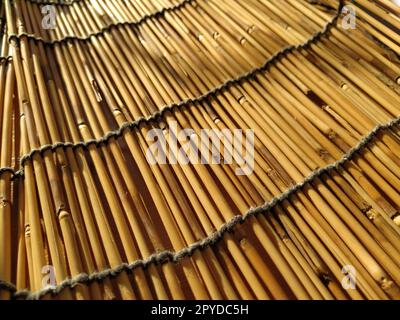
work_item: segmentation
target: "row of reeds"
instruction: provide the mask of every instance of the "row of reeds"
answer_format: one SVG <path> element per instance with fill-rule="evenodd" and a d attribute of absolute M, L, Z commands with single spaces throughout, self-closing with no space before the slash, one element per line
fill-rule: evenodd
<path fill-rule="evenodd" d="M 271 64 L 269 68 L 200 101 L 169 110 L 154 121 L 145 121 L 100 145 L 91 142 L 87 147 L 60 147 L 35 153 L 23 163 L 23 176 L 14 177 L 10 170 L 0 175 L 0 279 L 13 283 L 18 290 L 40 291 L 43 286 L 43 266 L 54 266 L 57 284 L 83 273 L 91 274 L 167 250 L 178 251 L 212 234 L 233 217 L 276 197 L 313 172 L 339 159 L 376 126 L 399 116 L 399 87 L 400 65 L 396 56 L 400 42 L 398 10 L 386 1 L 357 0 L 357 29 L 343 30 L 340 20 L 330 32 L 304 49 L 294 50 Z M 128 7 L 121 1 L 77 1 L 69 6 L 56 6 L 62 20 L 53 35 L 40 30 L 40 7 L 30 1 L 6 1 L 7 31 L 2 43 L 2 56 L 12 55 L 12 60 L 3 60 L 0 69 L 1 167 L 19 168 L 18 159 L 33 149 L 63 141 L 69 142 L 90 141 L 144 115 L 149 115 L 166 105 L 203 94 L 225 81 L 261 64 L 286 45 L 302 43 L 316 31 L 321 30 L 334 13 L 304 1 L 230 0 L 198 0 L 137 25 L 119 25 L 84 40 L 70 38 L 51 44 L 47 41 L 75 35 L 83 36 L 97 31 L 110 23 L 135 20 L 170 1 L 136 1 Z M 65 299 L 294 299 L 400 299 L 400 293 L 400 152 L 399 127 L 378 134 L 372 142 L 343 167 L 321 175 L 269 211 L 251 218 L 225 234 L 221 240 L 174 263 L 154 264 L 66 289 L 56 295 L 46 294 L 42 298 Z M 203 129 L 255 129 L 254 173 L 236 176 L 237 164 L 150 165 L 145 155 L 152 142 L 145 138 L 152 128 L 161 128 L 166 138 L 176 133 L 169 129 L 176 124 L 178 128 L 192 128 L 195 132 L 190 141 L 200 149 L 195 136 Z M 352 265 L 356 271 L 356 287 L 347 291 L 343 286 L 343 266 Z M 23 32 L 38 36 L 11 37 L 8 45 L 8 35 Z M 11 292 L 5 289 L 0 292 L 2 298 L 10 298 Z M 225 148 L 224 139 L 219 153 L 226 158 Z M 336 9 L 339 1 L 325 2 Z M 181 146 L 190 142 L 187 137 L 179 142 Z M 204 158 L 212 151 L 204 146 Z M 236 160 L 244 156 L 235 151 Z M 170 148 L 172 158 L 179 156 Z"/>
<path fill-rule="evenodd" d="M 71 6 L 57 6 L 57 28 L 51 31 L 41 28 L 41 15 L 39 7 L 29 2 L 16 2 L 10 18 L 19 22 L 8 32 L 33 34 L 45 40 L 37 42 L 30 38 L 22 37 L 20 42 L 25 42 L 33 54 L 36 50 L 41 66 L 48 65 L 43 71 L 45 77 L 48 69 L 53 68 L 55 75 L 64 84 L 63 89 L 69 85 L 64 70 L 70 62 L 75 66 L 81 66 L 77 71 L 83 74 L 82 87 L 94 93 L 97 103 L 106 104 L 103 91 L 109 91 L 114 101 L 113 110 L 118 109 L 130 120 L 153 113 L 165 105 L 179 101 L 180 97 L 175 99 L 163 97 L 159 87 L 183 98 L 195 97 L 231 78 L 249 71 L 252 67 L 260 65 L 275 52 L 287 45 L 300 43 L 317 30 L 317 26 L 310 23 L 303 23 L 308 30 L 304 34 L 293 36 L 293 29 L 304 22 L 297 18 L 302 12 L 295 5 L 287 8 L 292 14 L 292 26 L 288 25 L 282 17 L 276 16 L 279 4 L 236 1 L 231 3 L 222 1 L 192 2 L 173 12 L 166 12 L 164 16 L 146 20 L 135 28 L 129 25 L 115 27 L 84 40 L 64 38 L 73 35 L 88 35 L 120 21 L 138 21 L 150 11 L 142 7 L 153 2 L 136 1 L 134 6 L 129 6 L 120 1 L 96 2 L 76 2 Z M 157 84 L 149 80 L 144 83 L 139 72 L 148 73 L 151 68 L 158 70 Z M 106 106 L 100 109 L 112 129 L 117 127 L 113 113 Z M 103 83 L 99 83 L 94 74 L 96 69 L 108 74 Z M 198 80 L 198 69 L 202 70 L 209 80 Z M 45 42 L 58 39 L 68 40 L 50 45 Z M 182 86 L 183 93 L 176 92 L 175 86 Z M 84 118 L 76 120 L 78 124 L 89 120 Z M 191 81 L 191 87 L 182 84 L 186 81 Z M 129 100 L 123 99 L 122 94 L 130 96 Z M 100 137 L 100 133 L 94 132 L 95 137 Z M 78 91 L 74 88 L 74 94 L 79 95 Z"/>

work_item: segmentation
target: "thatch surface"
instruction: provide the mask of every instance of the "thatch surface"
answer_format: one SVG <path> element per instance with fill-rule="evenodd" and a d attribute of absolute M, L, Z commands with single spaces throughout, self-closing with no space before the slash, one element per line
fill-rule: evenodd
<path fill-rule="evenodd" d="M 370 132 L 400 116 L 399 94 L 400 10 L 388 1 L 354 0 L 357 10 L 356 29 L 344 29 L 338 0 L 313 3 L 303 0 L 272 1 L 258 0 L 133 1 L 128 0 L 82 1 L 56 5 L 57 21 L 56 30 L 41 29 L 40 5 L 32 1 L 5 1 L 2 20 L 6 26 L 1 45 L 0 88 L 0 165 L 0 281 L 1 298 L 41 298 L 46 295 L 55 299 L 185 299 L 396 299 L 400 298 L 400 142 L 398 123 Z M 161 128 L 166 138 L 173 134 L 168 128 L 176 123 L 179 128 L 191 128 L 198 133 L 202 129 L 254 129 L 255 169 L 250 175 L 237 176 L 237 164 L 151 165 L 144 156 L 151 143 L 145 139 L 150 129 Z M 57 288 L 42 292 L 43 266 L 54 266 Z M 347 290 L 343 285 L 343 265 L 356 269 L 356 289 Z M 237 224 L 241 216 L 258 207 L 257 214 Z M 277 198 L 277 202 L 264 208 L 260 206 Z M 284 194 L 300 182 L 302 186 Z M 358 144 L 357 152 L 346 153 Z M 339 160 L 340 166 L 328 167 Z"/>

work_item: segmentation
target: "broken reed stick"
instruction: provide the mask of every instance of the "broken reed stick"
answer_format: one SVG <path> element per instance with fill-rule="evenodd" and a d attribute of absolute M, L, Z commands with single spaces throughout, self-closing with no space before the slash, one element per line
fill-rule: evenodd
<path fill-rule="evenodd" d="M 211 102 L 213 109 L 206 103 L 201 109 L 196 106 L 171 113 L 167 113 L 161 126 L 169 135 L 167 124 L 177 120 L 183 127 L 188 126 L 196 129 L 219 126 L 222 128 L 228 125 L 232 128 L 239 123 L 241 128 L 253 127 L 257 129 L 256 161 L 260 169 L 248 178 L 239 178 L 234 174 L 233 166 L 213 166 L 208 169 L 201 166 L 184 166 L 180 168 L 160 166 L 149 167 L 142 153 L 149 146 L 145 138 L 149 129 L 148 125 L 143 125 L 132 133 L 126 132 L 124 138 L 130 150 L 151 194 L 152 199 L 163 216 L 157 217 L 156 211 L 148 212 L 152 221 L 163 220 L 166 233 L 173 239 L 175 234 L 181 234 L 182 240 L 174 240 L 176 248 L 202 237 L 213 229 L 217 228 L 237 210 L 243 212 L 248 208 L 283 191 L 295 181 L 300 181 L 305 174 L 328 162 L 329 159 L 338 158 L 343 151 L 367 131 L 368 125 L 374 124 L 358 108 L 345 111 L 340 108 L 340 102 L 347 99 L 345 94 L 337 89 L 330 83 L 322 88 L 331 90 L 322 97 L 332 102 L 332 106 L 349 120 L 363 116 L 367 121 L 361 125 L 351 120 L 343 127 L 343 122 L 337 122 L 338 117 L 331 119 L 318 110 L 317 115 L 324 121 L 318 121 L 307 112 L 305 106 L 315 108 L 315 103 L 293 84 L 300 82 L 314 90 L 320 86 L 313 76 L 322 77 L 321 71 L 312 69 L 301 76 L 287 60 L 294 59 L 293 63 L 304 63 L 311 68 L 306 56 L 295 55 L 297 60 L 290 56 L 277 64 L 278 69 L 274 68 L 266 77 L 260 75 L 254 80 L 243 84 L 243 88 L 232 88 Z M 275 298 L 297 297 L 310 298 L 332 297 L 341 298 L 345 296 L 337 284 L 340 280 L 342 275 L 336 261 L 343 265 L 349 260 L 361 271 L 360 280 L 360 291 L 350 293 L 352 298 L 378 298 L 396 297 L 396 287 L 383 270 L 371 260 L 371 253 L 392 276 L 398 271 L 398 266 L 393 266 L 399 251 L 386 243 L 383 249 L 359 228 L 356 232 L 358 238 L 351 247 L 344 243 L 340 238 L 354 240 L 352 233 L 346 226 L 359 223 L 348 210 L 340 204 L 345 199 L 333 180 L 342 188 L 364 190 L 359 181 L 366 178 L 359 170 L 357 165 L 349 164 L 350 175 L 341 173 L 325 181 L 331 191 L 321 186 L 321 181 L 315 185 L 319 193 L 310 188 L 306 189 L 310 200 L 301 193 L 291 198 L 296 207 L 287 202 L 282 210 L 277 208 L 281 220 L 289 212 L 290 220 L 286 219 L 286 227 L 291 220 L 301 227 L 301 234 L 321 250 L 324 263 L 328 263 L 328 267 L 320 267 L 328 273 L 333 272 L 337 280 L 329 282 L 328 291 L 321 289 L 326 288 L 319 277 L 305 276 L 305 268 L 287 251 L 277 250 L 272 239 L 276 239 L 274 232 L 286 232 L 280 228 L 275 216 L 260 217 L 252 221 L 250 225 L 243 226 L 246 230 L 238 230 L 232 236 L 227 235 L 223 243 L 218 245 L 218 249 L 208 249 L 203 254 L 193 257 L 194 263 L 185 265 L 197 271 L 199 282 L 190 282 L 189 287 L 193 294 L 201 295 L 201 281 L 210 297 L 216 297 L 223 292 L 223 297 L 233 297 L 240 293 L 242 297 Z M 79 45 L 69 53 L 64 47 L 58 53 L 60 61 L 64 61 L 63 79 L 69 79 L 68 97 L 74 97 L 74 102 L 76 114 L 81 114 L 83 119 L 88 117 L 88 123 L 82 122 L 79 127 L 84 138 L 90 138 L 89 129 L 101 135 L 110 130 L 110 126 L 102 116 L 90 110 L 102 109 L 102 104 L 96 98 L 85 81 L 86 74 L 73 65 L 79 63 L 78 57 L 87 56 L 86 61 L 101 61 L 105 57 L 100 55 L 108 46 L 106 42 L 100 41 L 101 50 L 85 52 L 81 50 Z M 205 73 L 194 65 L 190 68 L 185 64 L 187 72 L 199 79 L 196 84 L 184 78 L 185 86 L 176 82 L 161 83 L 161 75 L 168 77 L 168 69 L 164 68 L 159 69 L 150 63 L 142 66 L 144 71 L 138 70 L 136 75 L 130 75 L 131 80 L 150 94 L 160 107 L 164 101 L 172 101 L 183 98 L 187 93 L 196 94 L 209 86 L 216 85 L 221 79 L 217 69 Z M 125 144 L 118 140 L 101 148 L 105 158 L 96 156 L 99 149 L 93 146 L 89 152 L 98 170 L 105 173 L 103 161 L 111 171 L 99 179 L 116 195 L 105 197 L 120 204 L 121 215 L 114 219 L 134 217 L 137 208 L 133 209 L 121 197 L 125 192 L 114 193 L 123 185 L 129 187 L 130 194 L 135 194 L 135 185 L 118 148 Z M 225 264 L 230 272 L 228 277 L 238 279 L 225 289 L 217 283 L 215 275 Z M 96 79 L 105 78 L 102 83 L 112 83 L 110 76 L 105 69 L 91 64 L 88 70 Z M 131 92 L 127 91 L 120 96 L 126 101 L 136 101 L 128 107 L 141 106 L 141 94 L 130 97 Z M 293 128 L 294 132 L 307 132 L 307 137 L 311 137 L 310 142 L 297 136 L 290 138 L 281 128 Z M 315 50 L 313 63 L 320 63 L 326 68 L 329 62 L 326 56 Z M 86 164 L 88 172 L 84 178 L 85 184 L 91 180 L 94 194 L 100 192 L 96 182 L 89 178 L 92 169 L 91 164 Z M 112 93 L 104 94 L 108 106 L 116 106 L 115 99 L 119 96 L 118 89 Z M 285 98 L 300 102 L 304 107 L 297 111 L 284 100 L 278 92 L 285 92 Z M 373 158 L 369 158 L 372 164 L 364 164 L 364 168 L 374 177 L 379 178 L 373 171 L 373 167 L 382 165 Z M 113 109 L 118 126 L 130 119 L 117 109 Z M 282 108 L 287 109 L 289 119 L 293 117 L 302 118 L 302 126 L 295 122 L 287 122 L 286 117 L 280 115 Z M 319 259 L 312 251 L 299 245 L 292 254 L 300 257 L 299 250 L 307 250 L 307 257 L 313 257 L 314 261 Z M 328 249 L 322 249 L 315 234 L 321 239 L 335 239 L 334 243 L 330 244 Z M 276 282 L 267 277 L 276 267 L 279 271 L 279 278 L 286 282 Z M 325 147 L 329 154 L 321 153 L 326 159 L 319 157 L 307 157 L 303 150 L 313 151 L 314 156 L 319 154 Z M 382 143 L 383 153 L 390 157 L 384 160 L 395 162 L 396 156 L 389 153 L 389 149 Z M 396 141 L 390 133 L 384 142 L 398 147 Z M 280 110 L 271 120 L 270 112 L 265 112 L 265 106 L 272 104 L 269 110 Z M 370 184 L 366 193 L 379 196 L 378 190 Z M 63 109 L 65 114 L 71 113 L 68 100 L 64 99 Z M 76 149 L 71 157 L 76 153 L 82 153 L 81 162 L 88 156 L 83 150 Z M 380 178 L 387 191 L 391 189 L 385 180 L 392 176 L 388 173 L 385 179 Z M 189 194 L 181 186 L 186 182 L 187 187 L 196 185 Z M 329 74 L 334 80 L 337 70 L 328 67 Z M 65 126 L 65 132 L 72 130 L 74 137 L 81 136 L 69 126 Z M 267 255 L 268 260 L 257 252 L 261 246 Z M 392 108 L 392 101 L 380 100 L 388 108 Z M 45 55 L 39 44 L 39 54 L 44 64 Z M 60 78 L 55 71 L 57 67 L 53 64 L 52 72 L 55 79 Z M 326 219 L 338 227 L 334 230 L 323 220 Z M 29 42 L 29 50 L 36 51 L 35 43 Z M 367 96 L 372 108 L 375 103 L 374 97 Z M 75 123 L 74 115 L 69 114 L 69 124 Z M 315 268 L 314 263 L 306 262 L 302 260 L 302 264 Z M 144 249 L 146 240 L 141 240 L 138 246 Z M 312 229 L 301 223 L 301 219 L 312 225 Z M 52 57 L 52 50 L 46 48 L 47 57 Z M 342 212 L 343 222 L 334 217 Z M 130 227 L 134 230 L 135 221 L 130 218 Z M 395 226 L 389 224 L 386 230 L 394 230 Z M 182 290 L 183 296 L 191 295 L 187 290 Z M 359 218 L 364 217 L 364 213 L 359 208 Z M 110 217 L 107 209 L 103 208 L 104 215 Z M 146 214 L 142 207 L 139 219 Z M 334 142 L 329 140 L 324 135 L 333 136 Z M 382 213 L 381 205 L 373 204 Z M 138 294 L 142 298 L 147 294 L 143 291 Z M 340 137 L 334 136 L 331 132 L 339 132 Z M 383 283 L 379 283 L 382 275 L 386 278 Z M 239 286 L 246 289 L 243 293 L 238 290 Z M 284 163 L 279 167 L 276 158 Z M 182 45 L 172 44 L 181 50 Z M 289 86 L 285 91 L 282 82 Z M 139 232 L 137 240 L 135 232 L 135 243 L 140 239 Z M 83 110 L 82 105 L 88 105 L 88 109 Z M 348 199 L 345 206 L 352 206 Z M 58 80 L 58 88 L 64 85 Z M 155 233 L 160 230 L 160 226 L 156 226 Z M 319 211 L 320 207 L 326 208 L 324 212 Z M 369 252 L 362 249 L 366 244 Z M 113 41 L 111 37 L 108 41 L 110 46 Z M 245 107 L 249 115 L 242 112 Z M 383 206 L 387 211 L 389 203 Z M 147 289 L 139 286 L 136 290 Z M 145 60 L 137 60 L 142 65 Z M 186 269 L 184 273 L 189 274 L 190 270 Z M 393 237 L 392 231 L 386 233 Z M 163 42 L 166 47 L 171 43 Z M 372 196 L 364 195 L 368 200 Z M 372 271 L 372 266 L 379 267 Z M 394 165 L 392 171 L 399 167 Z M 148 287 L 157 288 L 155 284 Z M 333 199 L 332 190 L 336 194 Z M 291 239 L 290 235 L 282 235 Z M 339 67 L 339 72 L 345 71 Z M 295 144 L 291 139 L 297 139 Z M 380 241 L 386 242 L 386 237 Z M 136 284 L 141 279 L 135 279 Z M 73 92 L 77 86 L 77 93 Z M 53 97 L 57 96 L 53 90 Z M 289 292 L 286 285 L 290 286 Z"/>

